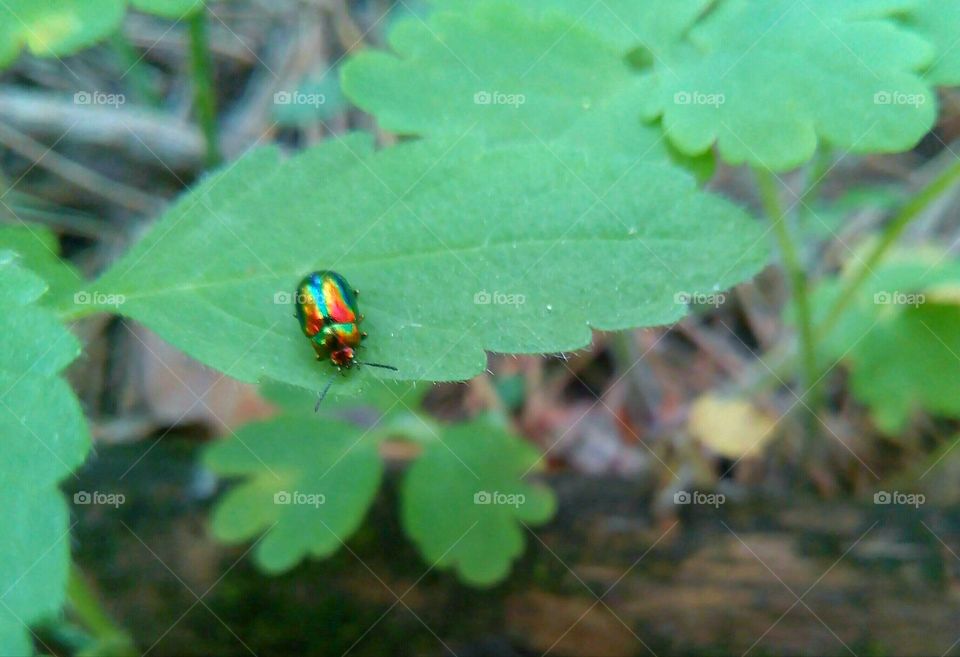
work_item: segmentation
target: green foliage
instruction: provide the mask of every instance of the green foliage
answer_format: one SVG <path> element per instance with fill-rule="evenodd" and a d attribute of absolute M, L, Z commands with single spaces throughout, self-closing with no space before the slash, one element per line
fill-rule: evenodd
<path fill-rule="evenodd" d="M 835 236 L 841 236 L 846 222 L 855 214 L 869 210 L 877 212 L 893 211 L 904 204 L 908 195 L 906 190 L 897 185 L 861 185 L 848 188 L 835 198 L 816 201 L 808 212 L 801 212 L 800 234 L 809 251 L 816 252 L 822 240 L 828 240 Z"/>
<path fill-rule="evenodd" d="M 658 127 L 641 123 L 638 108 L 646 92 L 642 77 L 629 67 L 621 53 L 571 16 L 531 17 L 512 3 L 486 2 L 461 13 L 438 12 L 427 23 L 418 18 L 399 22 L 388 38 L 395 54 L 367 50 L 353 57 L 342 69 L 344 91 L 360 107 L 375 115 L 382 127 L 393 132 L 454 139 L 469 134 L 492 140 L 527 140 L 560 144 L 605 157 L 617 155 L 663 161 L 670 153 Z"/>
<path fill-rule="evenodd" d="M 401 134 L 459 136 L 468 132 L 492 139 L 528 139 L 570 143 L 600 156 L 616 152 L 661 159 L 675 148 L 688 157 L 705 157 L 715 143 L 726 161 L 786 171 L 809 160 L 820 142 L 855 153 L 896 152 L 912 148 L 933 125 L 937 112 L 936 97 L 929 85 L 960 81 L 960 57 L 953 43 L 960 15 L 960 2 L 952 0 L 944 6 L 933 0 L 871 0 L 854 4 L 826 0 L 798 4 L 791 0 L 692 0 L 676 3 L 618 1 L 589 4 L 573 0 L 545 0 L 534 2 L 433 0 L 438 9 L 425 20 L 418 17 L 399 22 L 390 34 L 391 53 L 364 51 L 343 66 L 344 91 L 357 105 L 375 115 L 384 128 Z M 662 144 L 660 127 L 639 119 L 661 119 L 669 142 Z M 641 63 L 637 71 L 626 61 Z"/>
<path fill-rule="evenodd" d="M 832 359 L 844 358 L 851 370 L 851 390 L 856 397 L 870 408 L 871 415 L 879 428 L 887 434 L 894 435 L 903 430 L 911 416 L 919 410 L 950 417 L 960 417 L 960 397 L 955 393 L 960 387 L 960 264 L 931 257 L 893 261 L 876 271 L 824 345 L 825 354 Z M 843 281 L 839 279 L 826 281 L 817 293 L 817 307 L 829 308 Z"/>
<path fill-rule="evenodd" d="M 63 602 L 69 565 L 68 513 L 63 498 L 56 488 L 58 482 L 82 462 L 90 444 L 79 404 L 59 372 L 79 353 L 79 344 L 49 311 L 34 305 L 45 289 L 43 281 L 19 265 L 10 251 L 0 252 L 0 304 L 4 309 L 0 321 L 0 419 L 0 451 L 5 461 L 0 473 L 0 498 L 7 501 L 0 512 L 0 593 L 0 652 L 13 655 L 33 654 L 28 625 L 57 612 Z"/>
<path fill-rule="evenodd" d="M 228 543 L 259 539 L 254 558 L 267 572 L 285 572 L 305 558 L 330 556 L 358 529 L 376 494 L 384 471 L 378 447 L 386 439 L 408 439 L 424 446 L 402 483 L 402 524 L 428 563 L 481 587 L 501 581 L 525 546 L 524 526 L 547 522 L 556 506 L 549 489 L 522 481 L 540 460 L 535 449 L 486 419 L 443 428 L 417 411 L 426 389 L 409 381 L 463 380 L 485 370 L 485 351 L 543 354 L 586 347 L 593 331 L 671 324 L 688 310 L 677 300 L 724 289 L 753 276 L 767 261 L 762 231 L 745 213 L 716 196 L 700 192 L 675 160 L 704 172 L 714 145 L 726 161 L 783 171 L 802 164 L 824 143 L 851 153 L 895 152 L 911 148 L 932 126 L 938 109 L 932 85 L 960 83 L 960 0 L 675 0 L 667 2 L 628 0 L 432 0 L 436 10 L 422 18 L 413 11 L 390 30 L 389 52 L 361 51 L 342 68 L 343 92 L 387 130 L 424 139 L 377 152 L 370 136 L 349 135 L 285 158 L 277 148 L 261 148 L 209 176 L 168 210 L 151 232 L 89 289 L 124 300 L 119 311 L 144 323 L 187 353 L 242 381 L 270 380 L 266 395 L 283 408 L 275 419 L 251 424 L 207 452 L 206 462 L 217 474 L 239 479 L 213 513 L 213 531 Z M 18 655 L 31 649 L 25 626 L 60 609 L 68 564 L 67 510 L 55 486 L 86 454 L 89 443 L 77 402 L 59 373 L 78 353 L 77 343 L 47 308 L 72 317 L 114 306 L 76 305 L 81 276 L 58 259 L 55 236 L 40 227 L 0 227 L 0 439 L 7 465 L 0 473 L 0 493 L 19 502 L 4 509 L 0 547 L 0 648 Z M 917 261 L 886 265 L 826 341 L 823 354 L 849 363 L 852 389 L 885 432 L 900 432 L 917 409 L 960 418 L 960 265 Z M 292 287 L 306 272 L 333 267 L 360 289 L 368 340 L 362 359 L 398 366 L 400 383 L 378 379 L 394 375 L 367 368 L 337 379 L 334 393 L 367 388 L 364 404 L 378 411 L 369 430 L 344 421 L 359 410 L 332 396 L 315 416 L 314 396 L 333 372 L 328 363 L 318 364 L 292 315 Z M 24 47 L 41 56 L 64 56 L 93 44 L 119 27 L 127 0 L 8 0 L 0 3 L 0 66 L 11 62 Z M 346 106 L 334 75 L 297 91 L 324 103 L 277 102 L 277 119 L 289 125 L 330 118 Z M 203 0 L 128 0 L 131 7 L 178 21 L 203 8 Z M 829 308 L 843 279 L 824 283 L 815 307 Z M 512 404 L 524 393 L 519 377 L 509 389 Z M 871 195 L 878 208 L 901 198 Z"/>
<path fill-rule="evenodd" d="M 382 411 L 380 419 L 369 430 L 312 413 L 313 396 L 300 389 L 273 383 L 264 389 L 269 398 L 283 405 L 281 416 L 242 427 L 234 439 L 212 446 L 204 460 L 218 475 L 243 478 L 217 503 L 212 522 L 215 536 L 229 543 L 242 542 L 266 533 L 254 549 L 255 562 L 269 574 L 286 571 L 308 556 L 323 558 L 337 551 L 359 527 L 379 487 L 383 469 L 377 445 L 386 438 L 415 440 L 424 443 L 424 451 L 405 477 L 402 494 L 402 516 L 404 527 L 431 566 L 455 569 L 468 584 L 489 585 L 506 578 L 512 561 L 523 551 L 524 537 L 518 522 L 537 525 L 551 518 L 556 503 L 550 489 L 522 482 L 528 470 L 535 471 L 540 457 L 533 447 L 486 420 L 443 429 L 416 411 L 423 388 L 390 382 L 361 401 Z M 344 406 L 324 403 L 324 413 L 338 413 Z M 475 503 L 475 494 L 490 493 L 489 503 Z M 408 430 L 408 422 L 420 422 L 420 428 Z"/>
<path fill-rule="evenodd" d="M 716 143 L 724 159 L 735 164 L 745 163 L 782 171 L 801 165 L 813 155 L 819 140 L 854 153 L 892 152 L 910 149 L 932 127 L 937 113 L 937 99 L 918 73 L 934 59 L 930 44 L 886 18 L 907 3 L 883 1 L 845 3 L 832 0 L 727 0 L 715 8 L 689 35 L 694 45 L 656 64 L 645 114 L 650 118 L 661 116 L 668 136 L 681 151 L 695 156 Z"/>
<path fill-rule="evenodd" d="M 640 47 L 662 56 L 674 47 L 691 25 L 715 0 L 673 0 L 669 2 L 630 0 L 605 0 L 601 2 L 585 2 L 581 0 L 530 0 L 513 4 L 533 16 L 552 16 L 561 15 L 575 21 L 577 25 L 594 32 L 622 53 Z M 477 4 L 475 0 L 432 0 L 435 5 L 442 8 L 463 8 Z"/>
<path fill-rule="evenodd" d="M 258 564 L 267 572 L 281 572 L 290 569 L 306 556 L 325 557 L 336 551 L 359 526 L 378 489 L 383 469 L 375 441 L 367 439 L 358 427 L 345 423 L 294 415 L 247 425 L 240 430 L 235 439 L 216 445 L 206 453 L 206 463 L 218 474 L 245 477 L 244 483 L 230 491 L 219 504 L 213 516 L 213 532 L 222 540 L 229 542 L 243 541 L 266 531 L 266 535 L 255 549 L 254 556 Z"/>
<path fill-rule="evenodd" d="M 116 30 L 119 26 L 124 14 L 124 2 L 120 0 L 6 0 L 0 4 L 0 66 L 5 66 L 15 59 L 23 47 L 27 47 L 33 55 L 45 57 L 60 57 L 72 54 L 101 40 Z"/>
<path fill-rule="evenodd" d="M 936 55 L 926 73 L 926 79 L 934 85 L 960 85 L 960 50 L 957 46 L 957 39 L 960 32 L 960 0 L 918 0 L 915 8 L 908 14 L 905 23 L 936 46 Z"/>
<path fill-rule="evenodd" d="M 45 617 L 56 614 L 64 602 L 64 593 L 69 566 L 69 534 L 68 511 L 62 496 L 53 486 L 34 487 L 22 482 L 12 483 L 3 482 L 0 486 L 4 499 L 8 501 L 0 517 L 3 521 L 4 535 L 0 542 L 0 583 L 4 591 L 0 613 L 0 648 L 6 656 L 33 656 L 33 643 L 29 626 Z"/>
<path fill-rule="evenodd" d="M 369 138 L 354 134 L 283 160 L 276 149 L 260 149 L 217 174 L 170 209 L 149 234 L 91 288 L 126 296 L 120 312 L 142 321 L 188 353 L 243 381 L 266 377 L 319 390 L 331 374 L 330 364 L 318 364 L 292 315 L 291 292 L 302 275 L 317 268 L 335 268 L 363 292 L 360 301 L 366 320 L 365 360 L 398 366 L 401 379 L 450 380 L 470 378 L 485 368 L 484 349 L 512 353 L 540 353 L 579 349 L 591 342 L 591 329 L 612 330 L 671 323 L 686 313 L 676 294 L 724 289 L 753 275 L 767 260 L 760 229 L 744 213 L 723 200 L 697 191 L 691 178 L 668 165 L 616 159 L 601 161 L 569 151 L 560 162 L 545 146 L 527 143 L 490 148 L 463 138 L 453 146 L 440 140 L 409 144 L 374 153 Z M 348 388 L 366 376 L 389 376 L 366 367 L 347 376 L 333 388 Z"/>
<path fill-rule="evenodd" d="M 326 121 L 344 112 L 349 105 L 341 90 L 338 72 L 331 71 L 318 78 L 308 78 L 303 81 L 295 93 L 291 94 L 280 92 L 274 95 L 274 116 L 279 123 L 286 126 L 297 126 L 318 121 Z"/>
<path fill-rule="evenodd" d="M 0 5 L 0 68 L 9 65 L 25 47 L 34 55 L 42 57 L 64 57 L 94 45 L 119 29 L 127 8 L 127 0 L 4 0 Z M 186 18 L 204 5 L 204 0 L 129 0 L 133 8 L 173 20 Z"/>
<path fill-rule="evenodd" d="M 364 389 L 362 398 L 334 397 L 325 400 L 322 408 L 324 413 L 360 407 L 366 407 L 378 410 L 384 415 L 418 408 L 430 388 L 429 384 L 405 381 L 374 380 Z M 297 412 L 312 414 L 316 398 L 316 392 L 274 381 L 267 381 L 260 388 L 260 392 L 265 398 L 281 407 L 288 413 Z"/>
<path fill-rule="evenodd" d="M 437 424 L 433 419 L 417 411 L 430 388 L 429 384 L 407 381 L 394 381 L 374 379 L 362 387 L 360 395 L 355 397 L 343 395 L 326 397 L 320 411 L 325 415 L 337 417 L 367 413 L 366 417 L 375 424 L 370 427 L 368 438 L 374 441 L 390 437 L 425 442 L 435 439 Z M 275 381 L 267 381 L 261 388 L 261 393 L 270 401 L 281 407 L 284 413 L 305 415 L 308 419 L 314 417 L 313 411 L 317 398 L 317 393 L 304 388 L 280 383 Z"/>
<path fill-rule="evenodd" d="M 83 279 L 73 266 L 59 256 L 59 246 L 56 236 L 48 229 L 42 226 L 25 224 L 0 226 L 0 251 L 7 250 L 15 252 L 20 258 L 18 264 L 34 273 L 48 285 L 42 300 L 43 305 L 55 305 L 64 303 L 79 287 Z"/>
<path fill-rule="evenodd" d="M 436 443 L 428 445 L 421 456 L 408 471 L 403 487 L 403 520 L 405 529 L 418 546 L 427 562 L 441 569 L 454 569 L 465 582 L 480 586 L 491 585 L 504 579 L 509 572 L 512 561 L 522 553 L 525 539 L 522 524 L 537 525 L 549 520 L 555 511 L 555 498 L 549 488 L 522 482 L 524 475 L 538 464 L 541 455 L 528 444 L 485 421 L 477 421 L 449 428 Z"/>

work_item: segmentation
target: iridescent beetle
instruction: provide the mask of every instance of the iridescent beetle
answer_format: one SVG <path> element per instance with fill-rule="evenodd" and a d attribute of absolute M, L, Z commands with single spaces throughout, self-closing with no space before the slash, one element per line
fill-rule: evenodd
<path fill-rule="evenodd" d="M 396 367 L 375 363 L 367 363 L 356 360 L 356 353 L 367 334 L 359 329 L 359 325 L 365 318 L 360 314 L 357 302 L 359 291 L 352 288 L 343 276 L 334 271 L 322 270 L 313 272 L 304 277 L 297 286 L 295 300 L 296 316 L 303 332 L 310 340 L 319 361 L 327 358 L 337 367 L 338 373 L 355 365 L 367 365 L 397 371 Z M 315 409 L 317 411 L 333 382 L 333 376 L 320 394 Z"/>

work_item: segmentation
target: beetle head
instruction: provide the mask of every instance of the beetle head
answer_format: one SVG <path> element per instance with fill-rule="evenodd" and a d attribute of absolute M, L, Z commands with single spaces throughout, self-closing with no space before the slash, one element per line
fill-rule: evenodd
<path fill-rule="evenodd" d="M 330 358 L 334 365 L 345 368 L 351 367 L 355 358 L 355 352 L 353 348 L 349 347 L 345 347 L 331 352 Z"/>

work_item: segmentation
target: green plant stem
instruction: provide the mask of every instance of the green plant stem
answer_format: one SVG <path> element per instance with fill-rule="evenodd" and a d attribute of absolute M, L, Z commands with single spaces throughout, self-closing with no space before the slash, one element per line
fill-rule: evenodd
<path fill-rule="evenodd" d="M 812 206 L 817 200 L 821 188 L 833 166 L 833 159 L 832 152 L 823 145 L 818 151 L 809 169 L 806 185 L 799 202 L 799 210 L 805 217 L 813 214 Z"/>
<path fill-rule="evenodd" d="M 784 263 L 790 283 L 799 331 L 799 339 L 804 393 L 801 397 L 809 400 L 808 405 L 815 414 L 820 404 L 816 385 L 818 378 L 815 337 L 809 299 L 808 283 L 796 243 L 791 235 L 779 195 L 776 177 L 769 170 L 755 169 L 761 198 L 766 212 L 772 222 L 773 229 Z"/>
<path fill-rule="evenodd" d="M 960 181 L 960 162 L 954 162 L 908 203 L 886 227 L 884 233 L 866 258 L 865 263 L 856 273 L 849 277 L 837 300 L 824 314 L 825 319 L 815 326 L 815 339 L 819 343 L 827 337 L 855 297 L 860 288 L 869 275 L 871 269 L 877 266 L 911 222 L 922 215 L 923 211 Z M 782 378 L 794 365 L 796 358 L 794 350 L 782 346 L 771 354 L 770 363 L 761 373 L 747 384 L 748 394 L 755 394 L 767 389 Z"/>
<path fill-rule="evenodd" d="M 120 61 L 120 65 L 126 70 L 124 77 L 130 80 L 130 85 L 137 98 L 155 108 L 160 105 L 160 98 L 154 89 L 151 80 L 150 71 L 133 46 L 121 30 L 117 32 L 111 37 L 110 42 Z"/>
<path fill-rule="evenodd" d="M 206 146 L 205 162 L 208 167 L 214 167 L 220 163 L 222 159 L 219 149 L 215 94 L 211 58 L 209 49 L 206 8 L 201 8 L 189 17 L 190 51 L 191 70 L 193 79 L 195 102 L 201 129 L 204 135 Z"/>
<path fill-rule="evenodd" d="M 110 648 L 110 655 L 128 655 L 135 656 L 140 654 L 129 635 L 119 626 L 115 622 L 103 608 L 95 593 L 91 589 L 79 569 L 74 565 L 71 569 L 67 590 L 70 609 L 83 626 L 91 633 L 96 640 L 99 648 L 103 649 Z"/>
<path fill-rule="evenodd" d="M 826 314 L 826 318 L 817 329 L 817 337 L 821 339 L 827 336 L 837 324 L 842 315 L 854 299 L 870 274 L 912 222 L 922 215 L 925 210 L 960 180 L 960 160 L 953 163 L 908 202 L 886 227 L 878 241 L 855 273 L 851 275 L 836 301 Z"/>

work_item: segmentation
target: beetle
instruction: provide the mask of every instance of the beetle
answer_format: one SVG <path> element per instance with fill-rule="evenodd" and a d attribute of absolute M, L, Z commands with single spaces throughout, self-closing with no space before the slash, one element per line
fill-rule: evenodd
<path fill-rule="evenodd" d="M 359 329 L 364 317 L 359 311 L 357 299 L 360 291 L 351 287 L 342 274 L 329 270 L 319 270 L 307 274 L 297 286 L 294 301 L 296 311 L 295 315 L 305 336 L 309 339 L 318 360 L 328 359 L 341 372 L 354 366 L 366 365 L 397 371 L 395 366 L 359 361 L 356 356 L 363 340 L 367 338 L 367 333 Z M 320 395 L 315 408 L 317 410 L 333 382 L 332 377 Z"/>

